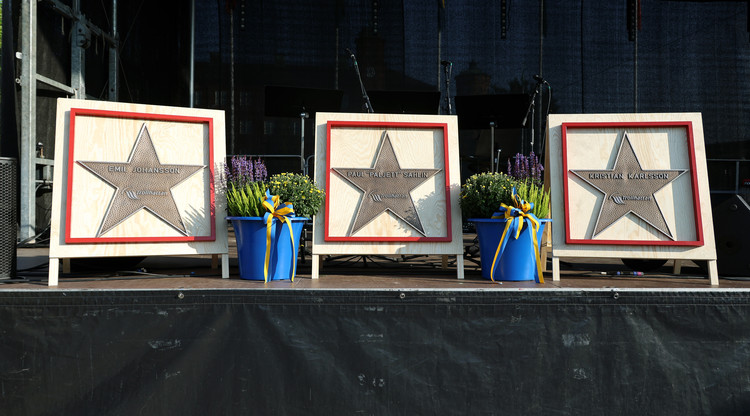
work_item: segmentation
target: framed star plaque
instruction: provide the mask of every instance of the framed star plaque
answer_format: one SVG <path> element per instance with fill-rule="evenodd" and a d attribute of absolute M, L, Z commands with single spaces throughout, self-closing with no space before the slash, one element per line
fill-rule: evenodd
<path fill-rule="evenodd" d="M 223 113 L 218 111 L 149 106 L 131 104 L 62 99 L 58 102 L 52 225 L 50 249 L 50 285 L 53 283 L 53 265 L 60 258 L 155 255 L 227 254 L 224 199 L 216 197 L 216 166 L 225 158 Z"/>
<path fill-rule="evenodd" d="M 457 200 L 460 189 L 458 158 L 457 125 L 455 116 L 448 116 L 318 113 L 316 120 L 316 152 L 315 181 L 326 188 L 326 202 L 321 214 L 317 215 L 314 223 L 313 272 L 315 277 L 317 256 L 323 254 L 440 254 L 461 256 L 463 251 L 460 213 Z"/>
<path fill-rule="evenodd" d="M 549 120 L 548 182 L 552 189 L 553 225 L 553 280 L 559 279 L 559 257 L 616 257 L 623 258 L 708 260 L 712 285 L 718 283 L 715 277 L 715 251 L 701 119 L 700 114 L 552 115 Z"/>

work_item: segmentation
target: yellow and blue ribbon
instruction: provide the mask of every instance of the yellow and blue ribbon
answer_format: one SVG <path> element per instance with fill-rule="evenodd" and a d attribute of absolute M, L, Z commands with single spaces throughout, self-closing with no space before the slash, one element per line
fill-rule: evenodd
<path fill-rule="evenodd" d="M 292 223 L 290 218 L 295 216 L 292 203 L 287 202 L 281 203 L 280 196 L 276 195 L 272 196 L 267 188 L 264 200 L 261 196 L 261 202 L 268 212 L 265 213 L 263 218 L 266 223 L 267 234 L 264 270 L 264 277 L 266 284 L 268 280 L 268 273 L 270 256 L 272 224 L 274 219 L 278 219 L 281 225 L 287 222 L 292 245 L 293 270 L 291 278 L 292 282 L 296 273 L 296 258 L 297 251 L 292 230 Z"/>
<path fill-rule="evenodd" d="M 496 219 L 506 219 L 505 227 L 496 251 L 492 264 L 490 276 L 494 283 L 494 271 L 497 261 L 502 255 L 511 236 L 518 240 L 526 220 L 531 228 L 532 238 L 531 240 L 535 257 L 537 273 L 535 280 L 538 283 L 544 283 L 541 264 L 541 260 L 537 235 L 540 225 L 540 220 L 530 211 L 533 210 L 534 204 L 525 201 L 517 194 L 514 186 L 512 190 L 513 207 L 503 204 L 499 207 L 499 211 L 494 213 L 491 218 Z"/>

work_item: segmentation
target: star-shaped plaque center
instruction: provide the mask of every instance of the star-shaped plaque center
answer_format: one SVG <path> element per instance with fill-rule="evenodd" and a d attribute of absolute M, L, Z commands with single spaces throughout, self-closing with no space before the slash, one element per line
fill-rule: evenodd
<path fill-rule="evenodd" d="M 382 140 L 372 168 L 331 168 L 344 179 L 363 192 L 352 226 L 348 235 L 352 235 L 387 210 L 424 236 L 425 232 L 410 192 L 442 170 L 440 169 L 402 169 L 397 159 L 390 138 L 386 131 Z"/>
<path fill-rule="evenodd" d="M 77 161 L 79 165 L 116 189 L 96 237 L 100 237 L 142 209 L 150 212 L 182 234 L 188 235 L 171 191 L 174 187 L 205 167 L 204 165 L 188 165 L 164 164 L 160 162 L 145 122 L 141 128 L 127 162 Z"/>
<path fill-rule="evenodd" d="M 569 171 L 604 194 L 604 199 L 600 209 L 594 229 L 593 236 L 595 237 L 621 218 L 631 213 L 647 223 L 661 233 L 674 240 L 673 236 L 655 197 L 655 193 L 673 181 L 688 170 L 684 169 L 673 169 L 651 170 L 643 169 L 639 160 L 633 149 L 628 134 L 624 132 L 613 168 L 608 170 L 587 170 L 579 169 Z"/>

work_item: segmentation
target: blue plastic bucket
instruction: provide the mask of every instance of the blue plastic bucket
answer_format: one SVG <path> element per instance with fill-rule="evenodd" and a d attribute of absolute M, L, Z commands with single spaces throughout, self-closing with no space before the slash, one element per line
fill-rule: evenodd
<path fill-rule="evenodd" d="M 264 280 L 264 268 L 266 248 L 266 223 L 262 217 L 227 217 L 232 223 L 236 237 L 240 275 L 241 279 L 254 280 Z M 271 243 L 268 276 L 268 280 L 286 280 L 291 279 L 302 230 L 307 217 L 291 217 L 294 248 L 289 235 L 289 227 L 286 223 L 282 224 L 277 220 L 273 220 L 271 232 Z"/>
<path fill-rule="evenodd" d="M 533 246 L 531 227 L 524 221 L 525 225 L 518 239 L 510 237 L 502 254 L 494 266 L 494 280 L 509 281 L 520 281 L 535 280 L 536 273 L 536 263 Z M 468 219 L 475 224 L 479 242 L 482 277 L 486 279 L 491 279 L 492 265 L 506 223 L 506 219 Z M 540 219 L 540 226 L 537 233 L 537 239 L 540 250 L 542 235 L 546 224 L 552 221 L 549 219 Z"/>

